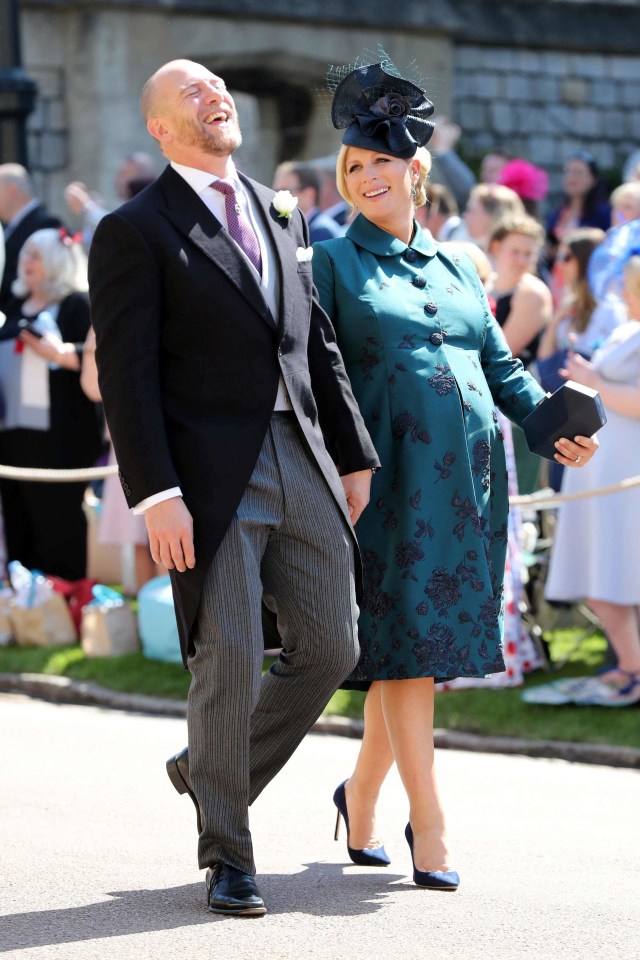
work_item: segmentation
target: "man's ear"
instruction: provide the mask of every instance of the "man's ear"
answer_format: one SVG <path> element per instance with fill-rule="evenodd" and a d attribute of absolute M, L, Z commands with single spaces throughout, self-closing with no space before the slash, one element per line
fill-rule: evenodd
<path fill-rule="evenodd" d="M 147 122 L 147 129 L 152 137 L 161 143 L 165 143 L 172 139 L 172 135 L 160 117 L 151 117 Z"/>

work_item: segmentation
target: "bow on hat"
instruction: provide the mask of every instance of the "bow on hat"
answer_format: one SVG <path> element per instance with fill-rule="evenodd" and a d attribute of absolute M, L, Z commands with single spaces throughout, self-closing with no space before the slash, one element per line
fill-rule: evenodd
<path fill-rule="evenodd" d="M 434 124 L 427 119 L 434 113 L 434 106 L 420 87 L 409 81 L 385 71 L 381 63 L 356 68 L 344 78 L 335 89 L 331 110 L 331 118 L 335 129 L 345 129 L 342 139 L 343 144 L 381 152 L 408 160 L 415 155 L 417 149 L 427 143 L 434 131 Z"/>

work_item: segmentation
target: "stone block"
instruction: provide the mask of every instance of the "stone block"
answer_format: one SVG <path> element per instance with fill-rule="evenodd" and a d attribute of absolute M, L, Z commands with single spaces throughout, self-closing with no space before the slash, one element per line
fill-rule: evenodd
<path fill-rule="evenodd" d="M 514 128 L 514 112 L 511 106 L 507 103 L 503 101 L 497 101 L 490 105 L 489 110 L 490 124 L 497 133 L 510 134 Z"/>
<path fill-rule="evenodd" d="M 548 75 L 561 76 L 565 77 L 574 73 L 572 59 L 570 55 L 556 51 L 545 51 L 541 56 L 543 72 Z"/>
<path fill-rule="evenodd" d="M 533 162 L 540 165 L 546 169 L 552 164 L 557 161 L 557 143 L 552 137 L 533 136 L 529 142 L 529 159 Z"/>
<path fill-rule="evenodd" d="M 32 112 L 26 117 L 26 128 L 28 132 L 40 130 L 43 128 L 45 121 L 45 103 L 39 98 L 37 98 Z"/>
<path fill-rule="evenodd" d="M 602 120 L 604 132 L 607 139 L 614 139 L 619 140 L 626 136 L 628 128 L 627 123 L 627 112 L 620 110 L 611 110 L 606 112 Z"/>
<path fill-rule="evenodd" d="M 521 74 L 511 74 L 507 76 L 506 83 L 507 99 L 515 101 L 521 101 L 530 99 L 531 95 L 531 83 L 529 77 Z"/>
<path fill-rule="evenodd" d="M 640 57 L 636 56 L 632 57 L 615 56 L 610 58 L 609 69 L 609 74 L 613 79 L 622 80 L 637 81 L 640 74 Z"/>
<path fill-rule="evenodd" d="M 550 132 L 556 135 L 562 135 L 566 133 L 571 129 L 572 119 L 572 109 L 568 106 L 553 102 L 548 107 L 546 112 L 548 124 L 547 125 Z"/>
<path fill-rule="evenodd" d="M 471 100 L 469 99 L 459 104 L 456 116 L 464 134 L 484 130 L 487 125 L 487 108 L 485 104 L 478 100 Z"/>
<path fill-rule="evenodd" d="M 544 72 L 542 56 L 542 52 L 532 50 L 522 49 L 514 52 L 515 68 L 522 72 L 530 74 L 540 74 Z"/>
<path fill-rule="evenodd" d="M 607 58 L 600 54 L 585 54 L 574 57 L 574 65 L 575 73 L 583 77 L 593 79 L 604 78 L 610 76 L 609 66 L 607 62 Z"/>
<path fill-rule="evenodd" d="M 504 86 L 504 75 L 494 73 L 484 72 L 471 75 L 474 88 L 475 95 L 481 98 L 492 100 L 496 98 L 501 94 L 501 90 Z"/>
<path fill-rule="evenodd" d="M 637 110 L 640 100 L 640 78 L 635 81 L 625 81 L 620 84 L 619 91 L 620 102 L 623 106 L 632 107 Z"/>
<path fill-rule="evenodd" d="M 561 81 L 556 77 L 546 76 L 539 76 L 532 79 L 531 85 L 532 95 L 535 100 L 546 104 L 558 102 L 560 98 L 560 85 Z"/>
<path fill-rule="evenodd" d="M 510 49 L 502 48 L 487 48 L 484 48 L 484 57 L 483 62 L 478 65 L 485 69 L 503 71 L 510 71 L 516 68 L 515 58 L 518 54 Z"/>
<path fill-rule="evenodd" d="M 608 80 L 602 80 L 592 85 L 592 100 L 596 105 L 604 107 L 614 106 L 618 101 L 618 86 L 614 81 Z"/>
<path fill-rule="evenodd" d="M 581 137 L 587 137 L 592 138 L 599 137 L 603 132 L 604 121 L 603 120 L 604 114 L 594 108 L 586 107 L 580 107 L 573 110 L 572 123 L 572 130 Z"/>
<path fill-rule="evenodd" d="M 606 170 L 615 166 L 615 151 L 613 145 L 605 140 L 591 145 L 591 150 L 599 166 L 602 170 Z"/>
<path fill-rule="evenodd" d="M 44 100 L 60 99 L 64 94 L 64 79 L 62 71 L 56 68 L 35 67 L 26 68 L 28 73 L 37 82 L 39 96 Z"/>
<path fill-rule="evenodd" d="M 582 77 L 566 77 L 560 81 L 560 94 L 562 102 L 573 106 L 586 104 L 589 96 L 589 82 Z"/>

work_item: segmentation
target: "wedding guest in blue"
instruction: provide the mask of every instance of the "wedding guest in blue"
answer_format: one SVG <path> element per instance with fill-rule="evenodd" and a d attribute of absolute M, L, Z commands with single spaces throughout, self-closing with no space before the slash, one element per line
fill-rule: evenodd
<path fill-rule="evenodd" d="M 435 680 L 464 676 L 479 677 L 502 670 L 502 583 L 505 561 L 508 499 L 505 454 L 493 404 L 518 424 L 545 396 L 541 388 L 511 355 L 469 257 L 447 253 L 414 220 L 415 207 L 424 203 L 430 157 L 424 146 L 431 136 L 433 107 L 420 86 L 403 78 L 387 60 L 348 72 L 335 87 L 332 108 L 333 126 L 344 131 L 337 167 L 338 189 L 359 212 L 343 237 L 314 245 L 314 277 L 322 305 L 332 320 L 355 394 L 383 466 L 373 479 L 371 501 L 355 528 L 363 555 L 365 586 L 359 624 L 362 657 L 350 681 L 368 683 L 363 744 L 352 776 L 335 790 L 334 801 L 346 823 L 348 854 L 354 862 L 374 866 L 390 863 L 375 828 L 376 797 L 394 760 L 409 798 L 409 820 L 405 833 L 412 854 L 414 883 L 430 889 L 456 890 L 460 879 L 449 863 L 444 818 L 434 771 L 433 717 Z M 598 444 L 586 437 L 558 441 L 556 459 L 567 466 L 588 462 Z"/>

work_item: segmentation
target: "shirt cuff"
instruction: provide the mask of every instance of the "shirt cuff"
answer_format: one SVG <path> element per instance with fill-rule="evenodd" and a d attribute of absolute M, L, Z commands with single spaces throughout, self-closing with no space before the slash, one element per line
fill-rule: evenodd
<path fill-rule="evenodd" d="M 183 496 L 179 487 L 175 487 L 162 491 L 147 498 L 135 505 L 132 509 L 133 515 L 142 515 L 151 507 L 170 498 Z"/>

